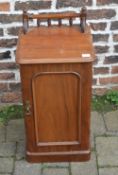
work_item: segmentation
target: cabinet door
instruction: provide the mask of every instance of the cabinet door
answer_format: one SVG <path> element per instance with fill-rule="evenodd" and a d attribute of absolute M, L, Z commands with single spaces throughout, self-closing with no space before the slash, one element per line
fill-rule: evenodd
<path fill-rule="evenodd" d="M 36 140 L 36 144 L 38 147 L 47 146 L 57 146 L 62 145 L 60 146 L 75 145 L 79 145 L 81 141 L 81 119 L 81 113 L 81 105 L 80 107 L 81 101 L 81 89 L 80 76 L 78 73 L 72 72 L 41 72 L 43 73 L 38 73 L 33 76 L 32 81 L 32 94 L 33 100 L 34 116 L 35 132 Z"/>
<path fill-rule="evenodd" d="M 26 150 L 27 160 L 36 162 L 45 161 L 82 161 L 89 160 L 90 156 L 90 147 L 89 143 L 90 131 L 90 105 L 91 93 L 92 73 L 91 64 L 85 63 L 83 64 L 70 64 L 32 65 L 22 65 L 20 70 L 21 70 L 22 89 L 23 95 L 23 99 L 24 107 L 26 108 L 27 101 L 29 105 L 28 113 L 26 109 L 25 115 L 26 137 Z"/>

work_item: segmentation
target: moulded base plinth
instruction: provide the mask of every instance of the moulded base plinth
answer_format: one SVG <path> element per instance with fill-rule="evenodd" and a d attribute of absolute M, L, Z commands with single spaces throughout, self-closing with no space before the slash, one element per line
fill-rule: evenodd
<path fill-rule="evenodd" d="M 45 154 L 41 153 L 35 153 L 27 152 L 26 156 L 26 160 L 29 162 L 33 163 L 44 162 L 82 162 L 90 160 L 90 151 L 83 151 L 79 153 L 79 151 L 77 152 L 66 152 L 57 154 L 53 152 L 52 156 L 49 152 L 49 154 L 47 153 L 48 154 L 43 153 Z"/>

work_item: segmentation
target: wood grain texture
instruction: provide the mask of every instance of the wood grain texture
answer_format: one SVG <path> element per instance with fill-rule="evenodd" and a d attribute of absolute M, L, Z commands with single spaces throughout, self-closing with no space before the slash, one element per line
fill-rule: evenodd
<path fill-rule="evenodd" d="M 84 162 L 90 160 L 90 151 L 71 151 L 67 152 L 52 152 L 52 155 L 50 152 L 46 154 L 47 153 L 31 153 L 27 152 L 27 160 L 32 163 L 43 162 L 51 162 L 49 163 L 54 162 L 74 162 L 72 161 L 77 162 Z"/>
<path fill-rule="evenodd" d="M 75 144 L 79 144 L 80 140 L 80 116 L 81 110 L 80 106 L 81 100 L 81 83 L 80 78 L 81 78 L 79 74 L 72 72 L 44 72 L 34 75 L 34 76 L 32 80 L 32 89 L 33 93 L 34 109 L 35 122 L 36 134 L 37 144 L 40 145 L 60 145 Z"/>
<path fill-rule="evenodd" d="M 51 26 L 51 22 L 52 20 L 56 20 L 58 21 L 58 25 L 61 26 L 62 24 L 62 20 L 65 19 L 69 21 L 70 26 L 72 26 L 73 22 L 71 21 L 76 18 L 80 18 L 80 26 L 79 24 L 80 28 L 80 30 L 83 34 L 84 33 L 86 29 L 86 25 L 87 11 L 86 7 L 82 7 L 80 13 L 70 12 L 53 13 L 33 14 L 29 14 L 27 11 L 23 11 L 23 16 L 22 14 L 23 22 L 23 32 L 25 35 L 28 31 L 29 25 L 29 20 L 33 20 L 33 19 L 37 20 L 37 27 L 41 26 L 39 24 L 39 20 L 42 21 L 47 21 L 48 27 Z"/>
<path fill-rule="evenodd" d="M 74 26 L 70 27 L 66 26 L 56 27 L 58 26 L 48 27 L 43 27 L 30 29 L 30 30 L 25 36 L 22 32 L 19 36 L 19 39 L 17 47 L 16 58 L 17 63 L 24 64 L 51 63 L 60 63 L 65 62 L 69 63 L 69 62 L 73 63 L 73 62 L 77 63 L 80 62 L 91 62 L 95 59 L 95 55 L 92 43 L 92 37 L 90 34 L 90 30 L 89 26 L 85 33 L 81 33 L 78 26 Z M 91 56 L 84 58 L 82 57 L 82 54 L 88 54 Z"/>
<path fill-rule="evenodd" d="M 63 13 L 49 13 L 45 14 L 47 13 L 43 14 L 33 14 L 31 15 L 27 13 L 28 14 L 24 17 L 27 19 L 38 19 L 43 20 L 48 19 L 52 20 L 50 19 L 63 19 L 67 18 L 65 19 L 71 18 L 82 17 L 80 16 L 84 17 L 87 15 L 83 14 L 81 15 L 80 13 L 70 12 L 65 12 Z"/>
<path fill-rule="evenodd" d="M 92 74 L 92 62 L 94 61 L 95 57 L 94 51 L 92 43 L 92 38 L 90 33 L 90 29 L 88 26 L 85 33 L 81 33 L 78 26 L 53 26 L 55 27 L 50 26 L 50 21 L 48 21 L 50 27 L 45 27 L 33 28 L 24 35 L 21 31 L 19 38 L 17 52 L 17 61 L 20 65 L 20 69 L 22 86 L 23 103 L 25 110 L 26 145 L 26 157 L 29 162 L 33 162 L 78 161 L 86 161 L 90 159 L 90 110 L 91 96 Z"/>
<path fill-rule="evenodd" d="M 77 64 L 73 63 L 65 64 L 47 64 L 21 65 L 22 90 L 23 94 L 23 99 L 24 103 L 29 99 L 31 106 L 31 115 L 25 116 L 27 143 L 26 149 L 27 151 L 27 160 L 32 162 L 52 161 L 67 161 L 71 160 L 76 161 L 81 161 L 88 160 L 90 153 L 89 137 L 90 135 L 90 107 L 91 95 L 92 67 L 92 63 L 85 63 Z M 80 86 L 80 81 L 76 78 L 68 75 L 67 77 L 63 75 L 64 72 L 75 72 L 80 75 L 81 79 L 81 94 L 78 93 L 78 96 L 76 96 L 77 92 L 75 89 Z M 69 127 L 69 135 L 67 132 L 66 123 L 67 121 L 65 109 L 62 105 L 68 105 L 68 109 L 70 117 L 68 122 L 72 122 L 68 125 Z M 35 75 L 37 75 L 46 71 L 48 76 L 45 76 L 41 79 L 34 80 Z M 43 93 L 45 97 L 48 97 L 49 102 L 43 102 L 39 99 L 40 95 L 43 99 Z M 76 112 L 77 104 L 79 105 L 77 109 L 81 109 L 81 115 L 77 115 L 77 110 Z M 47 115 L 50 119 L 44 116 L 44 113 L 52 107 L 52 112 L 47 111 Z M 55 72 L 62 72 L 62 78 L 61 76 L 57 77 Z M 80 151 L 80 155 L 79 153 L 75 156 L 74 151 Z M 54 83 L 55 87 L 51 90 L 52 84 L 50 83 Z M 59 102 L 59 108 L 58 110 L 60 115 L 56 112 Z M 58 134 L 62 128 L 62 136 Z M 55 153 L 55 158 L 53 159 L 54 156 L 51 156 L 51 153 Z M 41 108 L 41 105 L 45 107 L 45 103 L 47 108 Z M 88 151 L 84 153 L 81 155 L 81 151 Z M 49 72 L 52 72 L 52 76 L 48 75 Z M 66 96 L 63 96 L 62 92 L 65 92 Z M 81 121 L 79 125 L 77 125 L 77 121 Z M 61 154 L 65 152 L 69 154 L 63 155 Z M 56 121 L 55 125 L 50 122 Z M 32 83 L 33 81 L 34 91 L 32 88 Z M 38 130 L 36 131 L 36 126 L 39 126 Z M 36 143 L 41 143 L 38 141 L 42 141 L 42 145 Z M 47 85 L 50 85 L 49 92 Z M 79 101 L 80 96 L 81 98 L 81 105 Z M 54 113 L 53 117 L 48 116 Z M 72 115 L 72 111 L 74 111 L 75 115 Z M 78 139 L 78 134 L 80 134 L 80 139 Z M 56 90 L 56 93 L 53 93 L 53 90 Z M 37 133 L 35 133 L 39 131 L 37 140 Z M 38 106 L 39 101 L 42 103 Z M 49 133 L 45 135 L 45 130 L 47 130 L 46 133 Z M 36 90 L 35 94 L 32 93 Z M 63 99 L 68 101 L 64 102 Z M 49 140 L 51 144 L 48 144 Z M 46 80 L 44 82 L 41 80 Z M 38 87 L 41 85 L 43 87 Z M 78 103 L 76 102 L 78 98 Z M 42 116 L 44 118 L 44 122 L 43 120 Z M 41 118 L 41 123 L 39 122 Z M 52 139 L 52 143 L 50 139 L 50 138 Z M 33 97 L 34 94 L 35 100 Z M 79 143 L 76 142 L 79 140 Z M 43 114 L 40 112 L 44 112 Z M 61 112 L 64 111 L 64 113 Z"/>

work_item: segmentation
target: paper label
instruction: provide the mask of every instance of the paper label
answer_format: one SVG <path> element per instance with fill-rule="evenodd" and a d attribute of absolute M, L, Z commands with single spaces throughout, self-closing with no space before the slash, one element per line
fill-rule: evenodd
<path fill-rule="evenodd" d="M 82 56 L 83 58 L 90 57 L 90 54 L 88 53 L 84 53 L 86 54 L 82 54 Z"/>

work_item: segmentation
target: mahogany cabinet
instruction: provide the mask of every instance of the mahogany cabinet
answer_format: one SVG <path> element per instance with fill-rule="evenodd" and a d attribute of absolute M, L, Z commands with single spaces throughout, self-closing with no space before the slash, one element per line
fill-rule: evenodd
<path fill-rule="evenodd" d="M 25 114 L 26 138 L 26 159 L 31 162 L 39 162 L 74 161 L 86 161 L 90 159 L 90 108 L 91 96 L 92 74 L 92 63 L 95 57 L 92 42 L 92 38 L 90 33 L 90 29 L 87 25 L 85 31 L 81 33 L 79 26 L 73 26 L 50 26 L 49 27 L 41 26 L 38 28 L 32 28 L 27 31 L 27 33 L 20 32 L 17 48 L 17 61 L 20 65 L 20 69 L 22 86 L 23 102 Z"/>

